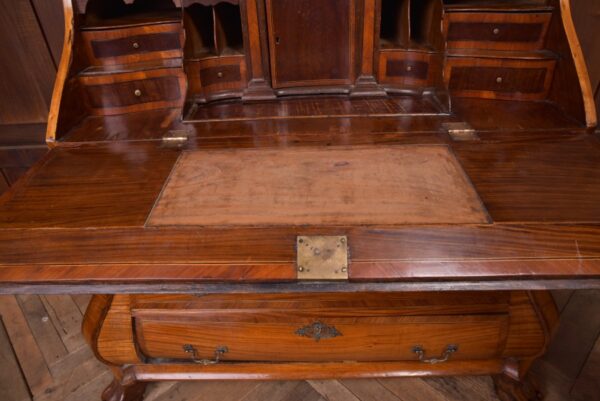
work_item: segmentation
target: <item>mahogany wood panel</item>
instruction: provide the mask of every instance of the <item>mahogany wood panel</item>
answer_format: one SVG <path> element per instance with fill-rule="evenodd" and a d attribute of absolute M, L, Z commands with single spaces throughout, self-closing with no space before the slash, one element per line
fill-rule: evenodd
<path fill-rule="evenodd" d="M 454 148 L 461 163 L 471 179 L 494 221 L 498 222 L 535 221 L 591 222 L 600 220 L 600 206 L 597 200 L 600 196 L 600 172 L 593 166 L 600 161 L 600 142 L 592 135 L 570 141 L 553 141 L 522 146 L 517 144 L 467 143 L 455 143 Z"/>
<path fill-rule="evenodd" d="M 600 274 L 598 228 L 594 226 L 545 225 L 537 226 L 500 226 L 482 227 L 431 227 L 396 229 L 319 228 L 224 230 L 139 229 L 73 230 L 1 230 L 1 281 L 6 284 L 83 284 L 93 282 L 98 292 L 103 283 L 146 283 L 144 290 L 151 293 L 150 283 L 165 286 L 165 281 L 184 283 L 192 281 L 222 282 L 295 280 L 295 243 L 297 235 L 334 235 L 347 234 L 352 251 L 350 273 L 352 280 L 385 280 L 469 280 L 501 279 L 523 281 L 534 279 L 592 279 Z M 120 293 L 119 286 L 106 287 Z"/>
<path fill-rule="evenodd" d="M 515 140 L 522 139 L 536 130 L 540 135 L 534 141 L 544 141 L 546 136 L 551 133 L 558 134 L 566 140 L 579 136 L 575 130 L 584 128 L 584 123 L 569 117 L 555 103 L 545 102 L 526 101 L 516 102 L 490 99 L 468 98 L 453 98 L 452 103 L 452 111 L 461 119 L 468 122 L 481 135 L 481 131 L 492 131 L 495 138 L 501 136 L 499 132 L 504 131 L 511 137 L 505 136 L 505 140 Z M 528 135 L 521 131 L 526 129 Z"/>
<path fill-rule="evenodd" d="M 459 97 L 478 97 L 511 100 L 539 100 L 547 97 L 553 77 L 555 60 L 544 60 L 540 61 L 528 60 L 500 59 L 465 57 L 448 57 L 445 69 L 444 76 L 452 95 Z"/>
<path fill-rule="evenodd" d="M 284 361 L 307 362 L 416 360 L 416 356 L 412 350 L 414 346 L 421 345 L 431 357 L 440 356 L 449 344 L 458 345 L 458 351 L 450 357 L 454 360 L 491 359 L 498 356 L 505 338 L 509 315 L 476 315 L 425 317 L 414 316 L 410 317 L 394 316 L 350 317 L 321 316 L 321 311 L 315 311 L 313 316 L 298 316 L 292 311 L 257 310 L 244 314 L 195 311 L 189 309 L 165 314 L 155 314 L 151 311 L 141 311 L 135 314 L 136 333 L 142 353 L 148 357 L 159 358 L 190 359 L 183 349 L 183 344 L 191 344 L 197 349 L 199 358 L 212 359 L 218 346 L 227 346 L 228 352 L 222 356 L 222 361 Z M 317 323 L 334 328 L 340 334 L 334 338 L 325 337 L 317 341 L 313 338 L 298 335 L 297 331 Z"/>
<path fill-rule="evenodd" d="M 110 362 L 120 364 L 139 363 L 138 355 L 130 350 L 135 342 L 146 356 L 156 358 L 191 359 L 183 348 L 184 344 L 194 345 L 198 357 L 210 359 L 218 346 L 227 346 L 229 350 L 223 357 L 223 361 L 320 361 L 325 362 L 357 360 L 362 361 L 416 360 L 412 347 L 419 344 L 427 349 L 444 348 L 449 344 L 458 345 L 459 351 L 450 357 L 452 361 L 466 359 L 484 359 L 492 357 L 522 357 L 541 352 L 549 334 L 542 329 L 536 307 L 551 312 L 553 304 L 539 304 L 525 292 L 485 292 L 417 293 L 322 293 L 280 294 L 158 295 L 116 296 L 112 302 L 108 298 L 94 297 L 83 327 L 98 327 L 97 337 L 105 342 L 92 342 L 100 357 Z M 325 336 L 317 341 L 310 336 L 298 335 L 296 330 L 318 322 L 335 328 L 337 336 Z M 110 308 L 104 318 L 92 312 L 102 305 Z M 124 344 L 118 347 L 110 346 L 110 339 Z M 114 349 L 125 347 L 120 353 Z"/>
<path fill-rule="evenodd" d="M 270 309 L 289 310 L 297 314 L 313 315 L 317 309 L 324 318 L 333 314 L 337 316 L 370 316 L 391 314 L 391 312 L 405 316 L 428 316 L 474 314 L 507 314 L 512 293 L 501 291 L 480 292 L 476 291 L 466 291 L 458 293 L 448 292 L 422 292 L 417 293 L 405 292 L 390 292 L 385 294 L 370 292 L 361 292 L 341 294 L 337 293 L 321 293 L 307 292 L 291 294 L 285 293 L 261 294 L 231 294 L 227 293 L 207 294 L 134 295 L 131 300 L 131 311 L 159 310 L 167 314 L 169 310 L 175 311 L 185 308 L 210 311 L 225 312 L 229 309 L 239 312 L 251 312 L 266 306 Z"/>
<path fill-rule="evenodd" d="M 267 0 L 267 9 L 272 82 L 274 88 L 313 85 L 350 84 L 354 82 L 355 54 L 355 0 L 331 0 L 324 3 L 317 0 Z"/>
<path fill-rule="evenodd" d="M 310 150 L 304 149 L 282 150 L 199 151 L 183 154 L 149 219 L 149 225 L 237 225 L 310 225 L 359 224 L 484 223 L 489 220 L 476 194 L 453 157 L 446 147 L 424 146 L 332 150 Z M 377 200 L 371 197 L 378 193 Z"/>
<path fill-rule="evenodd" d="M 109 30 L 88 30 L 81 32 L 83 40 L 83 49 L 91 65 L 129 64 L 144 61 L 169 58 L 179 58 L 183 56 L 183 47 L 184 35 L 181 23 L 170 23 Z"/>
<path fill-rule="evenodd" d="M 293 124 L 292 120 L 296 118 L 357 117 L 365 116 L 376 117 L 396 116 L 400 117 L 404 114 L 413 116 L 417 116 L 421 114 L 435 117 L 440 114 L 440 106 L 427 97 L 388 97 L 373 99 L 349 99 L 343 96 L 320 96 L 312 98 L 287 98 L 274 102 L 241 104 L 239 103 L 210 105 L 206 107 L 198 107 L 196 111 L 186 118 L 186 122 L 205 121 L 217 122 L 227 120 L 255 120 L 268 119 L 273 120 L 282 119 L 288 124 Z"/>
<path fill-rule="evenodd" d="M 414 377 L 466 375 L 501 374 L 504 368 L 504 362 L 500 360 L 485 360 L 483 361 L 451 361 L 447 363 L 434 365 L 417 362 L 381 362 L 347 363 L 343 362 L 333 363 L 300 363 L 286 364 L 256 363 L 225 364 L 206 366 L 189 364 L 135 365 L 131 366 L 128 373 L 140 381 L 175 380 L 179 381 L 194 380 L 323 380 L 330 379 Z"/>
<path fill-rule="evenodd" d="M 140 144 L 133 146 L 115 144 L 107 147 L 87 146 L 55 149 L 40 161 L 20 185 L 15 187 L 3 197 L 3 208 L 0 219 L 4 224 L 14 224 L 32 227 L 39 226 L 42 220 L 44 226 L 82 227 L 101 226 L 142 225 L 178 155 L 176 151 L 161 149 L 153 144 Z"/>
<path fill-rule="evenodd" d="M 92 113 L 102 115 L 121 114 L 130 112 L 182 106 L 184 100 L 186 86 L 185 77 L 181 69 L 172 68 L 135 72 L 131 72 L 101 75 L 84 75 L 79 78 L 86 96 L 86 102 Z"/>
<path fill-rule="evenodd" d="M 453 115 L 440 115 L 430 98 L 419 98 L 412 96 L 396 96 L 385 99 L 342 99 L 322 98 L 283 100 L 279 105 L 275 102 L 259 104 L 248 103 L 243 106 L 235 102 L 209 104 L 198 108 L 182 125 L 178 109 L 155 110 L 130 114 L 127 119 L 120 116 L 92 116 L 86 119 L 65 138 L 64 142 L 73 142 L 160 139 L 171 129 L 186 129 L 194 139 L 190 144 L 190 149 L 227 148 L 238 147 L 251 148 L 276 146 L 280 147 L 310 145 L 361 145 L 388 143 L 444 143 L 448 141 L 447 135 L 442 133 L 442 124 L 451 121 L 467 121 L 481 133 L 489 130 L 495 141 L 543 141 L 550 137 L 562 137 L 565 141 L 581 135 L 585 128 L 582 123 L 568 117 L 555 104 L 547 102 L 514 102 L 484 99 L 462 98 L 453 99 Z M 378 118 L 364 118 L 358 113 L 365 113 Z M 283 113 L 291 118 L 278 118 L 276 113 Z M 307 115 L 309 110 L 313 112 L 312 116 Z"/>
<path fill-rule="evenodd" d="M 467 12 L 463 13 L 449 12 L 445 14 L 444 33 L 448 48 L 469 48 L 503 50 L 538 50 L 543 48 L 552 13 L 548 12 L 538 13 L 495 13 Z"/>

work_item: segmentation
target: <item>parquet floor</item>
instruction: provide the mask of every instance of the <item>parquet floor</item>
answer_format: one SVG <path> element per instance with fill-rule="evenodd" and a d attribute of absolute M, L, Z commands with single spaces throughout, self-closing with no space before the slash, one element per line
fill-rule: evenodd
<path fill-rule="evenodd" d="M 100 400 L 100 394 L 111 380 L 111 375 L 107 368 L 95 360 L 80 334 L 80 325 L 89 297 L 85 296 L 0 296 L 0 314 L 2 321 L 0 328 L 0 401 L 84 401 Z M 282 382 L 239 382 L 163 383 L 150 385 L 146 394 L 146 401 L 379 401 L 498 401 L 493 392 L 492 380 L 488 377 L 462 377 L 458 378 L 359 380 Z M 545 371 L 540 376 L 549 401 L 567 400 L 559 373 L 537 367 L 537 371 Z"/>

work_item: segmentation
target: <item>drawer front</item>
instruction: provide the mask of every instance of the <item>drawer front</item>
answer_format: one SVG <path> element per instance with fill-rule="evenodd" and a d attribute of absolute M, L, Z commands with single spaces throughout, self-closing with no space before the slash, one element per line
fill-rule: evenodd
<path fill-rule="evenodd" d="M 555 64 L 555 60 L 513 60 L 491 59 L 463 58 L 452 57 L 447 60 L 445 76 L 450 91 L 454 96 L 515 100 L 538 100 L 546 98 L 552 81 Z"/>
<path fill-rule="evenodd" d="M 229 56 L 196 61 L 190 61 L 186 62 L 186 71 L 190 85 L 190 91 L 193 95 L 207 98 L 209 100 L 231 97 L 239 97 L 246 84 L 246 66 L 244 56 Z"/>
<path fill-rule="evenodd" d="M 90 64 L 96 66 L 134 63 L 138 62 L 182 57 L 183 38 L 183 32 L 180 24 L 163 24 L 129 28 L 116 29 L 110 30 L 86 31 L 82 32 L 84 43 Z"/>
<path fill-rule="evenodd" d="M 149 310 L 135 313 L 135 325 L 138 344 L 141 351 L 146 357 L 184 360 L 213 358 L 217 349 L 228 349 L 220 358 L 224 361 L 289 361 L 298 362 L 419 360 L 414 348 L 418 346 L 424 350 L 426 357 L 440 357 L 450 344 L 459 348 L 451 357 L 457 360 L 488 359 L 497 357 L 501 354 L 507 331 L 508 315 L 418 316 L 362 316 L 358 317 L 336 316 L 334 311 L 313 317 L 292 311 L 262 312 L 211 312 L 197 311 L 175 312 Z"/>
<path fill-rule="evenodd" d="M 185 89 L 185 78 L 181 70 L 175 69 L 161 69 L 142 72 L 81 77 L 82 83 L 86 94 L 87 104 L 93 114 L 102 115 L 109 115 L 162 108 L 177 107 L 181 106 Z"/>
<path fill-rule="evenodd" d="M 439 57 L 433 54 L 421 52 L 393 51 L 382 51 L 380 54 L 379 67 L 379 82 L 385 84 L 396 84 L 402 86 L 433 86 L 434 69 L 441 63 L 441 59 L 436 65 L 434 58 Z"/>
<path fill-rule="evenodd" d="M 551 13 L 448 13 L 445 18 L 444 29 L 448 48 L 466 48 L 500 50 L 535 50 L 543 48 L 549 23 L 551 18 Z"/>

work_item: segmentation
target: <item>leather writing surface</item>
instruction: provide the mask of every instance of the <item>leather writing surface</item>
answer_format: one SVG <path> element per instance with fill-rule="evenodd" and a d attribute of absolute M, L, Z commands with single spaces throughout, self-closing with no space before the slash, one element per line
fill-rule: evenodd
<path fill-rule="evenodd" d="M 329 149 L 251 150 L 195 151 L 183 155 L 150 218 L 149 225 L 275 225 L 394 224 L 477 223 L 487 223 L 487 215 L 478 197 L 456 160 L 446 146 L 392 146 L 375 148 Z"/>

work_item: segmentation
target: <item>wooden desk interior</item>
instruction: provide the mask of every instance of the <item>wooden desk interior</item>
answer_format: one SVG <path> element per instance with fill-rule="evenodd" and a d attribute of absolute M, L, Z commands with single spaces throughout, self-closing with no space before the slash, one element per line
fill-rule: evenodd
<path fill-rule="evenodd" d="M 600 287 L 600 146 L 589 80 L 572 24 L 568 0 L 469 1 L 465 0 L 134 0 L 65 0 L 66 36 L 48 127 L 49 153 L 0 199 L 0 293 L 94 292 L 82 330 L 99 359 L 114 367 L 115 381 L 104 393 L 104 401 L 141 401 L 145 382 L 157 380 L 290 379 L 465 374 L 495 374 L 498 393 L 531 400 L 520 385 L 533 360 L 545 351 L 558 316 L 547 289 Z"/>

